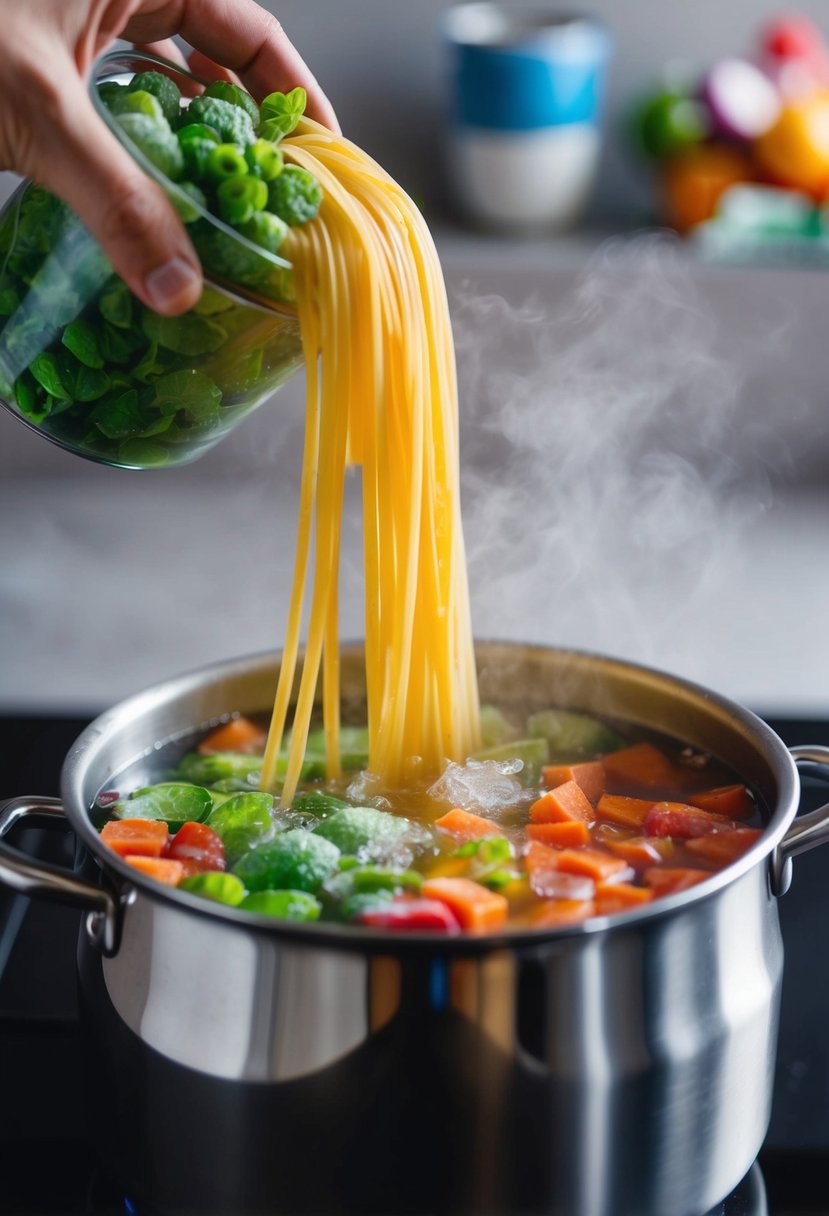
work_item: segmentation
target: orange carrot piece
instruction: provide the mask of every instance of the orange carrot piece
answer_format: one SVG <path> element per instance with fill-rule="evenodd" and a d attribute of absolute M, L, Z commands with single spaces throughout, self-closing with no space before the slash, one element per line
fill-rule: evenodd
<path fill-rule="evenodd" d="M 538 909 L 533 911 L 528 920 L 530 926 L 537 929 L 568 925 L 581 922 L 595 914 L 595 906 L 592 900 L 551 899 L 545 901 Z"/>
<path fill-rule="evenodd" d="M 542 781 L 549 788 L 555 788 L 574 780 L 591 803 L 595 804 L 605 790 L 605 771 L 601 760 L 568 765 L 551 765 L 542 767 Z"/>
<path fill-rule="evenodd" d="M 641 788 L 660 788 L 682 786 L 686 777 L 684 771 L 676 765 L 655 745 L 648 743 L 642 743 L 605 755 L 603 761 L 608 788 L 615 786 L 627 787 L 632 784 Z"/>
<path fill-rule="evenodd" d="M 674 849 L 673 843 L 670 839 L 645 836 L 636 836 L 627 840 L 607 841 L 607 846 L 615 855 L 621 857 L 630 865 L 637 869 L 643 869 L 657 864 L 666 859 Z"/>
<path fill-rule="evenodd" d="M 722 815 L 734 819 L 744 819 L 749 817 L 757 810 L 744 784 L 735 784 L 698 793 L 688 797 L 689 804 L 700 809 Z"/>
<path fill-rule="evenodd" d="M 462 841 L 469 841 L 492 835 L 501 835 L 501 829 L 491 821 L 460 808 L 453 808 L 434 822 L 434 826 L 441 831 L 449 834 Z"/>
<path fill-rule="evenodd" d="M 742 856 L 762 834 L 761 829 L 737 828 L 732 830 L 713 833 L 686 841 L 685 846 L 688 850 L 721 866 L 725 866 Z"/>
<path fill-rule="evenodd" d="M 591 877 L 597 882 L 605 882 L 628 868 L 627 863 L 622 859 L 596 849 L 583 848 L 561 850 L 558 855 L 558 868 L 566 872 Z"/>
<path fill-rule="evenodd" d="M 240 716 L 217 728 L 200 743 L 197 750 L 200 754 L 231 751 L 249 754 L 257 754 L 264 751 L 267 736 L 264 730 L 247 718 Z"/>
<path fill-rule="evenodd" d="M 455 914 L 462 928 L 474 932 L 486 932 L 500 927 L 507 918 L 509 905 L 505 897 L 469 879 L 457 877 L 427 879 L 421 887 L 424 898 L 438 900 L 446 904 Z"/>
<path fill-rule="evenodd" d="M 157 858 L 162 856 L 169 838 L 169 831 L 167 823 L 163 821 L 134 818 L 125 820 L 112 820 L 106 823 L 101 832 L 101 838 L 109 848 L 123 857 L 130 855 L 134 856 L 138 855 Z"/>
<path fill-rule="evenodd" d="M 652 900 L 654 896 L 653 890 L 643 887 L 639 887 L 629 883 L 621 882 L 614 884 L 598 884 L 596 888 L 595 902 L 597 914 L 604 915 L 626 910 L 639 906 Z"/>
<path fill-rule="evenodd" d="M 527 871 L 531 876 L 537 869 L 557 869 L 560 851 L 536 840 L 530 840 L 525 851 L 524 860 Z"/>
<path fill-rule="evenodd" d="M 651 868 L 645 871 L 643 877 L 648 886 L 653 890 L 656 897 L 664 896 L 685 890 L 703 881 L 711 876 L 712 871 L 685 867 L 672 867 L 660 866 Z"/>
<path fill-rule="evenodd" d="M 574 820 L 565 822 L 554 822 L 530 824 L 526 830 L 527 839 L 555 848 L 566 848 L 589 844 L 591 839 L 590 830 L 586 822 L 579 820 Z"/>
<path fill-rule="evenodd" d="M 550 790 L 531 805 L 530 816 L 534 823 L 565 822 L 579 821 L 590 822 L 595 818 L 593 807 L 580 787 L 573 779 L 555 788 Z"/>
<path fill-rule="evenodd" d="M 599 817 L 612 823 L 640 830 L 643 823 L 654 804 L 651 800 L 634 798 L 625 796 L 604 794 L 599 800 L 596 810 Z"/>
<path fill-rule="evenodd" d="M 644 830 L 649 835 L 672 838 L 676 840 L 686 840 L 735 828 L 737 824 L 729 818 L 682 803 L 661 801 L 654 803 L 644 822 Z"/>
<path fill-rule="evenodd" d="M 157 858 L 138 855 L 127 855 L 124 859 L 129 865 L 164 885 L 176 887 L 184 875 L 184 865 L 179 861 L 167 858 Z"/>

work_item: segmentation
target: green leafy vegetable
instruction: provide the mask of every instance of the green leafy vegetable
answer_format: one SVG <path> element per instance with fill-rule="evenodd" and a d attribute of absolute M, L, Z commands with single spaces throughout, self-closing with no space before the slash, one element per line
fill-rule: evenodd
<path fill-rule="evenodd" d="M 344 853 L 356 854 L 365 847 L 400 840 L 408 834 L 410 822 L 402 817 L 368 807 L 353 807 L 349 806 L 333 813 L 314 829 L 314 834 L 332 842 Z"/>
<path fill-rule="evenodd" d="M 334 843 L 301 829 L 293 829 L 279 835 L 273 840 L 246 854 L 234 867 L 234 872 L 243 882 L 249 891 L 288 889 L 315 893 L 337 866 L 339 850 Z"/>
<path fill-rule="evenodd" d="M 104 363 L 95 329 L 88 320 L 78 319 L 65 326 L 61 340 L 63 345 L 74 354 L 77 359 L 88 368 L 101 369 Z"/>
<path fill-rule="evenodd" d="M 145 308 L 142 318 L 142 328 L 147 338 L 176 353 L 190 356 L 206 354 L 218 350 L 224 343 L 227 336 L 226 332 L 218 322 L 193 313 L 187 313 L 177 316 L 162 316 Z"/>
<path fill-rule="evenodd" d="M 276 142 L 293 131 L 304 113 L 307 100 L 306 91 L 298 86 L 286 94 L 281 92 L 273 92 L 264 99 L 260 107 L 260 131 L 263 138 Z"/>
<path fill-rule="evenodd" d="M 189 821 L 199 822 L 206 818 L 213 805 L 209 790 L 192 785 L 179 783 L 159 783 L 136 791 L 127 799 L 116 804 L 116 813 L 121 819 L 136 818 L 163 820 L 173 827 Z"/>
<path fill-rule="evenodd" d="M 241 910 L 273 917 L 277 919 L 298 922 L 309 922 L 318 920 L 322 909 L 320 902 L 304 890 L 261 890 L 249 894 L 239 905 Z"/>

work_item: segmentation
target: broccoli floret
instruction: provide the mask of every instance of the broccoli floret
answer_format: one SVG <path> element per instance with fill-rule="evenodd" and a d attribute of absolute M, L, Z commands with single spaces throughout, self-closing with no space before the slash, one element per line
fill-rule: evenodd
<path fill-rule="evenodd" d="M 136 74 L 128 86 L 128 92 L 144 91 L 155 96 L 159 102 L 164 115 L 168 122 L 173 123 L 178 117 L 181 106 L 181 94 L 179 88 L 171 78 L 159 72 L 153 71 Z"/>
<path fill-rule="evenodd" d="M 236 239 L 215 227 L 208 220 L 198 220 L 190 226 L 189 233 L 201 261 L 206 269 L 223 279 L 254 286 L 269 276 L 271 267 L 258 251 L 245 246 Z"/>
<path fill-rule="evenodd" d="M 236 144 L 243 148 L 254 142 L 256 138 L 250 116 L 243 108 L 217 97 L 203 95 L 194 99 L 182 114 L 182 124 L 202 123 L 213 128 L 219 135 L 222 142 Z"/>
<path fill-rule="evenodd" d="M 239 226 L 239 231 L 250 241 L 271 253 L 277 252 L 288 231 L 288 226 L 277 216 L 265 211 L 261 211 L 256 213 L 245 222 Z"/>
<path fill-rule="evenodd" d="M 181 177 L 184 169 L 183 155 L 178 141 L 166 121 L 159 121 L 141 113 L 128 113 L 117 116 L 117 120 L 130 140 L 137 146 L 151 163 L 171 180 L 176 180 Z"/>
<path fill-rule="evenodd" d="M 268 186 L 268 209 L 292 227 L 304 224 L 315 218 L 319 211 L 322 199 L 322 191 L 318 181 L 309 171 L 298 166 L 288 165 Z"/>
<path fill-rule="evenodd" d="M 260 118 L 259 107 L 251 95 L 235 84 L 225 81 L 214 81 L 205 89 L 204 96 L 218 98 L 243 109 L 248 115 L 251 120 L 254 130 L 258 129 Z"/>

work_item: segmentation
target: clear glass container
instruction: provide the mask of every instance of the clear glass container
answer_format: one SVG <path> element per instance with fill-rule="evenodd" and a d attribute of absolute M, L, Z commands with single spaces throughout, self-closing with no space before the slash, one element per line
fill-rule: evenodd
<path fill-rule="evenodd" d="M 201 207 L 143 156 L 98 98 L 97 84 L 165 66 L 186 97 L 196 94 L 203 82 L 153 56 L 119 50 L 97 61 L 89 88 L 100 116 L 148 174 L 189 211 L 188 231 L 204 265 L 205 287 L 197 306 L 177 318 L 162 317 L 143 305 L 112 270 L 100 247 L 68 206 L 34 183 L 23 183 L 0 214 L 0 401 L 21 421 L 64 449 L 106 465 L 137 469 L 177 466 L 192 461 L 217 443 L 301 366 L 302 352 L 290 263 L 260 248 Z"/>

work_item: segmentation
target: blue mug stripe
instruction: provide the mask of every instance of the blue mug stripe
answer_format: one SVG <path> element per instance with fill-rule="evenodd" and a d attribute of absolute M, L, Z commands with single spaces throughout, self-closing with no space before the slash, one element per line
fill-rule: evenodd
<path fill-rule="evenodd" d="M 458 52 L 456 91 L 456 120 L 465 125 L 508 130 L 525 130 L 597 120 L 602 103 L 604 62 L 552 62 L 547 58 L 521 52 L 474 47 L 459 47 Z"/>

